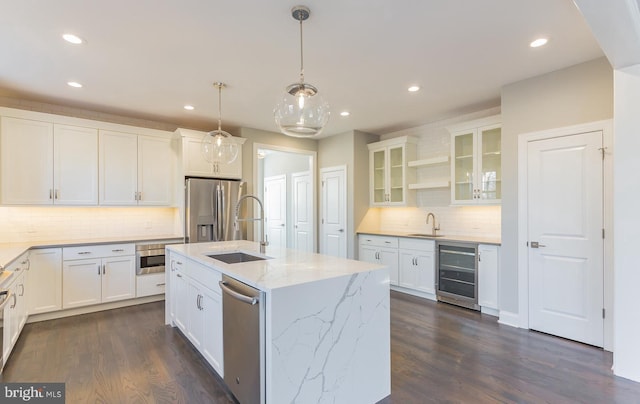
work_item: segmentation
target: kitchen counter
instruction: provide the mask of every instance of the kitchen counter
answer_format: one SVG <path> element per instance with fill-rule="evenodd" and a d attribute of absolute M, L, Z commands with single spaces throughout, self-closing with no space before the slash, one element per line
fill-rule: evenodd
<path fill-rule="evenodd" d="M 501 239 L 499 238 L 458 235 L 447 235 L 435 237 L 429 236 L 417 236 L 406 233 L 382 231 L 358 231 L 357 234 L 363 234 L 387 236 L 411 238 L 424 239 L 430 239 L 438 241 L 447 241 L 464 242 L 482 244 L 501 245 Z"/>
<path fill-rule="evenodd" d="M 249 241 L 240 240 L 210 243 L 177 244 L 166 247 L 169 249 L 215 269 L 224 274 L 232 277 L 258 289 L 268 292 L 276 289 L 290 287 L 307 283 L 354 275 L 384 268 L 383 266 L 360 261 L 349 260 L 335 257 L 293 250 L 267 247 L 267 254 L 259 254 L 259 244 Z M 240 251 L 255 255 L 268 257 L 270 259 L 234 264 L 227 264 L 207 256 L 207 254 Z"/>
<path fill-rule="evenodd" d="M 258 243 L 246 241 L 230 241 L 226 242 L 173 245 L 167 247 L 171 262 L 180 261 L 185 270 L 175 269 L 167 272 L 167 286 L 166 313 L 180 313 L 181 308 L 172 309 L 172 305 L 188 304 L 185 298 L 172 300 L 174 291 L 193 289 L 180 286 L 189 277 L 197 289 L 201 284 L 210 289 L 219 288 L 211 273 L 222 273 L 259 289 L 265 292 L 264 357 L 266 396 L 260 401 L 267 404 L 300 402 L 309 403 L 333 402 L 340 403 L 375 403 L 388 396 L 391 388 L 390 369 L 390 318 L 389 269 L 381 265 L 285 249 L 266 247 L 267 260 L 227 264 L 208 257 L 204 254 L 241 251 L 260 256 Z M 179 326 L 174 317 L 166 317 L 167 324 Z"/>
<path fill-rule="evenodd" d="M 65 240 L 63 239 L 59 240 L 39 241 L 8 243 L 0 243 L 0 269 L 4 268 L 29 249 L 38 248 L 50 248 L 105 244 L 120 243 L 129 243 L 145 241 L 159 241 L 182 240 L 184 236 L 176 235 L 166 235 L 150 236 L 132 236 L 114 237 L 94 238 Z"/>

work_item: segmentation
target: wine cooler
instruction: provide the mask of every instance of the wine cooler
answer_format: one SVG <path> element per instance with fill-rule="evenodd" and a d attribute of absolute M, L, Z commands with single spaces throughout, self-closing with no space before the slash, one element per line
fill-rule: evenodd
<path fill-rule="evenodd" d="M 478 303 L 478 287 L 477 283 L 478 279 L 477 274 L 478 263 L 477 254 L 477 244 L 461 243 L 447 241 L 437 242 L 437 277 L 436 294 L 439 301 L 445 302 L 476 310 L 480 310 Z"/>

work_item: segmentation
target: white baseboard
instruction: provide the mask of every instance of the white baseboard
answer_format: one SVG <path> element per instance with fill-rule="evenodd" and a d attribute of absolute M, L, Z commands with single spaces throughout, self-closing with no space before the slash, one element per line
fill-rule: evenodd
<path fill-rule="evenodd" d="M 418 297 L 430 300 L 435 301 L 437 300 L 435 294 L 418 291 L 398 286 L 392 285 L 390 287 L 391 291 L 392 290 L 407 294 Z"/>
<path fill-rule="evenodd" d="M 495 317 L 499 317 L 499 310 L 487 307 L 481 306 L 481 313 L 483 314 L 490 315 Z"/>
<path fill-rule="evenodd" d="M 501 324 L 514 327 L 519 328 L 519 314 L 500 310 L 499 313 L 499 318 L 498 323 Z"/>
<path fill-rule="evenodd" d="M 149 296 L 145 297 L 120 301 L 76 308 L 32 315 L 28 317 L 27 323 L 30 323 L 55 319 L 84 314 L 107 310 L 124 307 L 159 301 L 163 301 L 165 297 L 164 293 L 159 295 Z"/>

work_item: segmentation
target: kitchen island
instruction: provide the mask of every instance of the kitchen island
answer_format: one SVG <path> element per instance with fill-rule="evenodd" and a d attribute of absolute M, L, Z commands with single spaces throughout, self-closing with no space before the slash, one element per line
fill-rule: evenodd
<path fill-rule="evenodd" d="M 167 246 L 169 268 L 167 272 L 166 323 L 180 328 L 220 376 L 224 378 L 223 344 L 231 344 L 235 341 L 222 341 L 222 307 L 218 283 L 223 274 L 263 292 L 264 322 L 262 328 L 262 369 L 260 403 L 375 403 L 390 394 L 390 356 L 389 277 L 388 268 L 379 265 L 286 249 L 267 248 L 266 255 L 258 253 L 258 243 L 246 241 L 223 242 Z M 268 259 L 228 264 L 207 256 L 224 252 L 242 252 Z M 202 290 L 189 295 L 188 290 Z M 209 312 L 203 320 L 201 312 Z M 197 307 L 190 311 L 189 305 Z M 211 320 L 203 326 L 202 321 Z"/>

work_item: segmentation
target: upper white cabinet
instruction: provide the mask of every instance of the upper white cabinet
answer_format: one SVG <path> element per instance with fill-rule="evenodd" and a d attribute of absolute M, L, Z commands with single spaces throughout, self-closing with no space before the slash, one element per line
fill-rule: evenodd
<path fill-rule="evenodd" d="M 415 204 L 415 191 L 409 191 L 408 184 L 415 182 L 415 169 L 408 167 L 407 162 L 415 160 L 417 139 L 409 136 L 405 136 L 368 144 L 369 151 L 370 179 L 370 205 L 375 206 L 410 206 Z"/>
<path fill-rule="evenodd" d="M 172 204 L 172 197 L 174 172 L 174 160 L 171 139 L 158 137 L 140 136 L 133 134 L 109 131 L 100 131 L 100 205 L 139 205 L 164 206 Z"/>
<path fill-rule="evenodd" d="M 96 205 L 98 201 L 98 138 L 96 129 L 72 126 L 11 117 L 1 117 L 0 139 L 1 203 L 8 205 Z"/>
<path fill-rule="evenodd" d="M 499 204 L 501 200 L 501 129 L 500 116 L 495 116 L 470 122 L 446 128 L 451 132 L 451 171 L 452 175 L 451 204 L 467 205 L 472 204 Z"/>
<path fill-rule="evenodd" d="M 242 147 L 246 139 L 237 137 L 233 137 L 227 140 L 236 144 L 238 148 L 238 155 L 234 161 L 230 163 L 223 161 L 208 162 L 205 158 L 202 152 L 201 142 L 206 132 L 202 132 L 180 128 L 175 132 L 182 138 L 182 164 L 184 175 L 189 176 L 215 178 L 242 179 Z"/>

